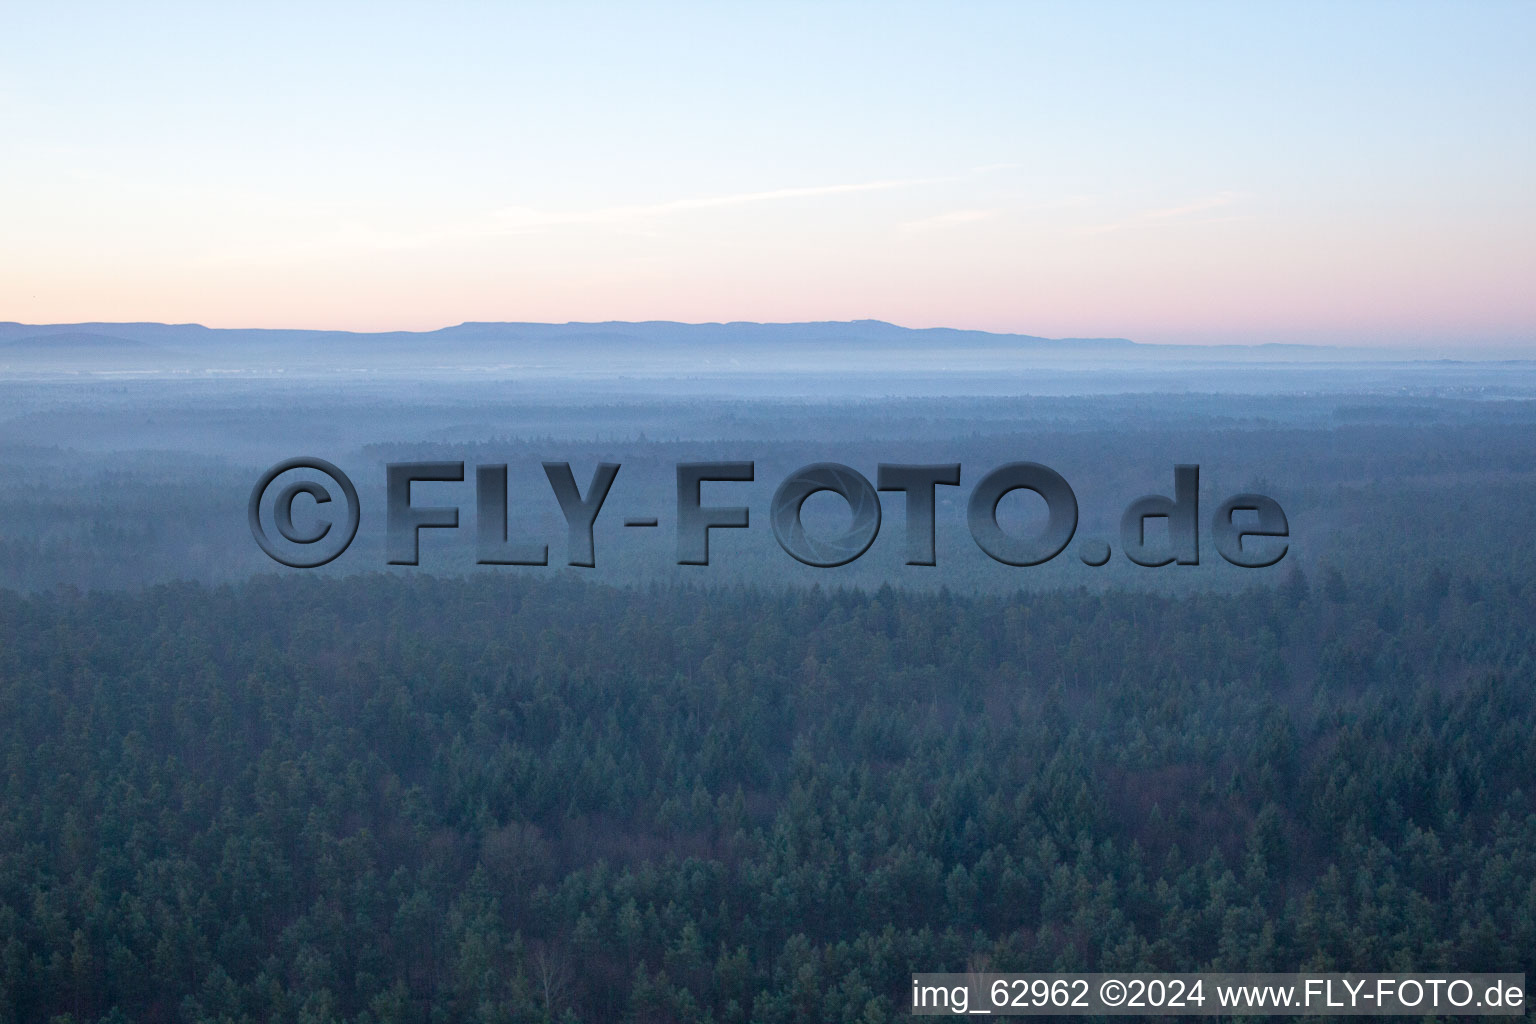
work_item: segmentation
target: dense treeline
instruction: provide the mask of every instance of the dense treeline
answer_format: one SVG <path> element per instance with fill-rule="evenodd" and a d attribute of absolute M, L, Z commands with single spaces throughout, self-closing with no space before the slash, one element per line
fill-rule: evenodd
<path fill-rule="evenodd" d="M 509 578 L 262 579 L 222 590 L 177 584 L 134 594 L 0 596 L 0 1021 L 885 1021 L 903 1015 L 908 971 L 965 969 L 1528 970 L 1536 949 L 1536 582 L 1428 573 L 1410 584 L 1294 574 L 1277 589 L 1176 598 L 1085 591 L 975 598 L 890 591 L 631 589 Z"/>

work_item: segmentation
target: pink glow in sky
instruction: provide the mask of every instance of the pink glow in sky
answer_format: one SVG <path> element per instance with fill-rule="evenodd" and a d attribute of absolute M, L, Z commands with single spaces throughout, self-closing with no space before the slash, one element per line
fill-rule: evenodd
<path fill-rule="evenodd" d="M 641 17 L 622 8 L 336 7 L 320 18 L 306 8 L 101 10 L 86 20 L 40 5 L 10 15 L 11 56 L 0 69 L 0 319 L 36 322 L 151 320 L 230 326 L 427 329 L 468 320 L 806 320 L 878 318 L 904 324 L 1189 343 L 1290 341 L 1536 351 L 1536 63 L 1527 59 L 1536 6 L 1492 5 L 1153 6 L 1149 5 L 914 7 L 865 6 L 679 7 Z"/>

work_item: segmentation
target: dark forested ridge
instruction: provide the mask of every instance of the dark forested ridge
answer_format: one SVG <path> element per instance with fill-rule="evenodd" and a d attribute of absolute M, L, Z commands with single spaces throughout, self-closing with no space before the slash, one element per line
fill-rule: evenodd
<path fill-rule="evenodd" d="M 0 710 L 4 792 L 0 839 L 0 1021 L 881 1021 L 903 1016 L 908 971 L 965 969 L 1528 970 L 1536 947 L 1535 582 L 1435 570 L 1407 582 L 1293 574 L 1281 586 L 1238 594 L 1162 597 L 1110 591 L 976 597 L 891 591 L 626 589 L 522 578 L 266 578 L 218 590 L 178 584 L 131 594 L 0 596 Z"/>
<path fill-rule="evenodd" d="M 1005 366 L 1017 361 L 1073 362 L 1088 357 L 1164 361 L 1221 356 L 1230 361 L 1257 362 L 1281 359 L 1381 360 L 1376 352 L 1305 346 L 1225 346 L 1221 349 L 1137 345 L 1123 338 L 1050 338 L 942 328 L 913 329 L 875 320 L 839 322 L 761 323 L 596 322 L 548 323 L 468 322 L 436 330 L 371 332 L 210 328 L 195 324 L 132 323 L 26 324 L 0 321 L 0 372 L 135 370 L 157 372 L 232 370 L 332 371 L 340 367 L 413 372 L 515 366 L 519 374 L 589 372 L 594 361 L 653 376 L 661 366 L 690 372 L 747 362 L 762 368 L 782 369 L 788 360 L 801 365 L 867 360 L 871 355 L 921 366 L 958 357 Z"/>

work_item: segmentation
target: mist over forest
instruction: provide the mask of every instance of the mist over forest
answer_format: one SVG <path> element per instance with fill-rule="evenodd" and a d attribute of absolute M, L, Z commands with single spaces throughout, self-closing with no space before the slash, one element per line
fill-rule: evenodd
<path fill-rule="evenodd" d="M 1128 341 L 922 332 L 862 321 L 852 325 L 465 325 L 430 335 L 215 331 L 158 324 L 0 327 L 0 1022 L 867 1022 L 903 1018 L 912 971 L 1526 970 L 1536 945 L 1536 363 L 1285 347 L 1165 350 Z M 801 565 L 774 540 L 769 502 L 782 479 L 814 462 L 840 462 L 874 481 L 879 464 L 960 463 L 960 486 L 936 488 L 935 566 L 907 565 L 903 496 L 882 492 L 883 523 L 867 554 L 837 569 Z M 267 467 L 300 454 L 331 461 L 357 483 L 362 524 L 346 553 L 312 571 L 278 565 L 257 548 L 246 515 L 252 489 Z M 1069 480 L 1080 510 L 1073 543 L 1044 566 L 1004 566 L 979 549 L 966 525 L 971 488 L 995 467 L 1038 461 Z M 1136 566 L 1121 551 L 1121 512 L 1143 494 L 1172 495 L 1179 464 L 1199 465 L 1200 564 Z M 405 462 L 464 463 L 465 481 L 416 484 L 412 504 L 459 508 L 458 529 L 421 530 L 419 566 L 387 562 L 385 466 Z M 677 464 L 751 460 L 753 481 L 707 483 L 704 504 L 749 507 L 748 528 L 711 530 L 709 566 L 678 565 Z M 1237 568 L 1216 553 L 1209 521 L 1223 499 L 1247 491 L 1274 498 L 1288 519 L 1287 554 L 1269 568 Z M 508 466 L 508 533 L 548 545 L 549 566 L 476 565 L 476 466 Z M 568 566 L 567 528 L 542 463 L 567 462 L 583 490 L 600 462 L 621 465 L 593 531 L 595 567 Z M 1043 528 L 1044 502 L 1018 491 L 998 504 L 999 525 L 1023 536 Z M 806 530 L 836 535 L 850 513 L 826 493 L 805 502 Z M 1086 539 L 1112 546 L 1107 566 L 1078 557 Z M 334 509 L 296 502 L 300 528 Z"/>

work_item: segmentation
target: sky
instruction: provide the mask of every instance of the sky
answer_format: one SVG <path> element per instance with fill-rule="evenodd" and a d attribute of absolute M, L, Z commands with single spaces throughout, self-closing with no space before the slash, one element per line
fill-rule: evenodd
<path fill-rule="evenodd" d="M 1536 2 L 1514 3 L 991 4 L 807 3 L 636 5 L 465 3 L 388 5 L 4 3 L 0 13 L 0 319 L 36 323 L 149 320 L 226 326 L 425 330 L 465 321 L 854 320 L 1186 344 L 1290 342 L 1536 352 Z"/>

